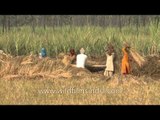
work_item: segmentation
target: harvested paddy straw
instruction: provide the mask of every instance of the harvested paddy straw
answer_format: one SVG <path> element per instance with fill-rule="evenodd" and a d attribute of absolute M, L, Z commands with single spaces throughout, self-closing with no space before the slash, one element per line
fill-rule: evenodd
<path fill-rule="evenodd" d="M 136 50 L 132 49 L 130 49 L 130 52 L 132 56 L 135 61 L 139 66 L 140 67 L 142 67 L 144 65 L 145 61 L 145 60 Z"/>
<path fill-rule="evenodd" d="M 160 57 L 154 56 L 148 56 L 145 58 L 145 62 L 142 67 L 141 67 L 134 69 L 133 70 L 133 75 L 138 76 L 145 76 L 150 77 L 156 80 L 160 80 L 160 63 L 158 62 L 160 59 Z"/>
<path fill-rule="evenodd" d="M 36 56 L 32 55 L 28 56 L 18 56 L 13 58 L 7 59 L 9 58 L 1 54 L 0 57 L 0 77 L 7 78 L 5 79 L 28 78 L 37 78 L 35 77 L 44 78 L 58 78 L 62 77 L 64 78 L 68 78 L 72 77 L 71 73 L 65 70 L 64 71 L 64 66 L 60 59 L 52 59 L 48 57 L 41 59 L 40 59 Z"/>
<path fill-rule="evenodd" d="M 53 79 L 66 78 L 64 79 L 72 78 L 76 78 L 78 77 L 82 79 L 82 78 L 86 77 L 90 78 L 95 77 L 103 77 L 103 72 L 105 68 L 106 67 L 101 64 L 106 61 L 102 58 L 96 58 L 98 59 L 92 58 L 88 58 L 88 64 L 85 69 L 79 68 L 75 68 L 77 67 L 73 64 L 72 64 L 66 67 L 66 66 L 62 61 L 63 57 L 62 59 L 52 58 L 47 57 L 42 59 L 41 59 L 37 56 L 32 55 L 28 56 L 21 56 L 13 57 L 9 55 L 0 54 L 0 78 L 7 79 L 5 80 L 22 79 L 49 79 Z M 149 76 L 155 79 L 159 79 L 160 77 L 160 57 L 152 56 L 145 57 L 145 58 L 140 55 L 135 51 L 132 48 L 131 53 L 132 56 L 136 62 L 135 65 L 133 62 L 132 66 L 133 70 L 132 75 L 137 76 Z M 118 71 L 114 74 L 119 74 L 117 73 L 121 72 L 117 70 L 118 68 L 119 67 L 117 64 L 116 70 Z M 116 63 L 119 64 L 119 62 Z"/>

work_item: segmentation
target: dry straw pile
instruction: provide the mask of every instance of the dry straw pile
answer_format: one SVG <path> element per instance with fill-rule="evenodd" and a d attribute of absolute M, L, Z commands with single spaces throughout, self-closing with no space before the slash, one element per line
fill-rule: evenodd
<path fill-rule="evenodd" d="M 135 61 L 139 66 L 140 67 L 142 67 L 145 63 L 146 61 L 144 57 L 139 54 L 136 50 L 132 49 L 130 49 L 130 52 L 132 56 Z"/>
<path fill-rule="evenodd" d="M 4 54 L 0 54 L 0 77 L 9 79 L 12 78 L 45 78 L 58 78 L 62 77 L 64 78 L 68 78 L 72 77 L 71 73 L 65 70 L 65 66 L 60 59 L 53 59 L 48 57 L 41 59 L 36 56 L 32 55 L 28 56 L 22 56 L 12 57 L 8 55 Z"/>

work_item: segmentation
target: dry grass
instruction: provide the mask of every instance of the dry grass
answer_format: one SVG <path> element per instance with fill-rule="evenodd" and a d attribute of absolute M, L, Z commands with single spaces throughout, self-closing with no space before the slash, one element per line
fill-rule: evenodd
<path fill-rule="evenodd" d="M 149 78 L 144 77 L 138 78 L 139 77 L 128 76 L 126 80 L 122 77 L 122 82 L 119 82 L 120 77 L 116 74 L 113 78 L 108 81 L 94 77 L 86 77 L 83 79 L 67 79 L 63 78 L 55 79 L 40 79 L 35 80 L 25 79 L 19 79 L 17 78 L 13 80 L 0 79 L 0 104 L 32 104 L 59 105 L 69 105 L 67 104 L 76 105 L 80 105 L 84 104 L 89 105 L 125 105 L 123 104 L 130 105 L 148 105 L 150 104 L 155 105 L 160 104 L 160 95 L 159 90 L 160 82 L 156 81 L 153 81 Z M 152 82 L 146 82 L 145 79 L 150 79 Z"/>
<path fill-rule="evenodd" d="M 22 55 L 20 58 L 20 56 L 8 59 L 6 59 L 3 55 L 1 58 L 1 62 L 0 60 L 1 65 L 0 69 L 1 77 L 5 79 L 28 78 L 42 77 L 49 78 L 59 78 L 64 77 L 69 78 L 72 76 L 71 73 L 70 73 L 65 70 L 65 66 L 61 61 L 60 59 L 52 59 L 48 57 L 44 58 L 45 59 L 40 59 L 36 56 L 32 55 L 24 57 Z"/>
<path fill-rule="evenodd" d="M 0 60 L 1 67 L 0 65 L 0 77 L 6 79 L 13 79 L 20 78 L 24 79 L 43 78 L 55 78 L 53 79 L 62 78 L 71 78 L 75 76 L 81 76 L 85 75 L 87 76 L 91 75 L 91 72 L 89 70 L 85 69 L 75 68 L 77 67 L 73 64 L 71 64 L 71 61 L 70 56 L 66 55 L 63 55 L 65 56 L 60 58 L 62 59 L 56 58 L 51 58 L 47 57 L 42 59 L 38 58 L 39 57 L 34 55 L 30 55 L 28 56 L 21 56 L 13 57 L 9 59 L 3 58 L 1 62 Z M 92 60 L 89 60 L 88 63 L 91 64 L 93 64 L 89 62 Z"/>
<path fill-rule="evenodd" d="M 81 69 L 70 66 L 66 67 L 63 63 L 61 59 L 57 58 L 51 58 L 47 57 L 43 59 L 39 59 L 37 56 L 32 55 L 28 56 L 9 57 L 1 56 L 0 67 L 0 104 L 59 104 L 57 105 L 65 104 L 69 104 L 80 105 L 84 104 L 91 105 L 89 104 L 100 105 L 124 105 L 122 104 L 131 105 L 139 105 L 160 104 L 160 93 L 157 91 L 160 91 L 160 81 L 156 80 L 156 81 L 152 78 L 144 76 L 138 77 L 129 75 L 125 78 L 119 74 L 115 74 L 113 78 L 107 78 L 103 76 L 103 72 L 97 72 L 93 73 L 86 69 Z M 89 64 L 94 64 L 98 65 L 99 63 L 95 61 L 88 60 Z"/>
<path fill-rule="evenodd" d="M 133 49 L 131 49 L 130 52 L 133 58 L 137 64 L 141 67 L 144 65 L 146 61 L 144 57 L 141 56 L 138 52 Z"/>

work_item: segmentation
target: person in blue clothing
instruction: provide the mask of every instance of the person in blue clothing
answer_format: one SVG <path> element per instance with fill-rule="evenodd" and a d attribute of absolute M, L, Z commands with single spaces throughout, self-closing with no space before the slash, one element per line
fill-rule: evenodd
<path fill-rule="evenodd" d="M 41 49 L 40 58 L 46 57 L 47 56 L 46 49 L 44 48 Z"/>

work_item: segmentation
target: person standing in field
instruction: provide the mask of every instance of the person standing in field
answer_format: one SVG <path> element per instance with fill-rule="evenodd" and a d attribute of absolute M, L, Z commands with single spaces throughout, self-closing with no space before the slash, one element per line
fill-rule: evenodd
<path fill-rule="evenodd" d="M 124 75 L 129 74 L 131 71 L 129 60 L 129 51 L 130 47 L 126 44 L 125 45 L 122 49 L 123 55 L 121 67 L 121 73 Z"/>
<path fill-rule="evenodd" d="M 47 49 L 43 48 L 42 47 L 41 52 L 39 55 L 40 58 L 43 58 L 47 56 L 46 50 Z"/>
<path fill-rule="evenodd" d="M 76 67 L 81 68 L 85 68 L 86 61 L 87 59 L 87 55 L 84 54 L 85 52 L 84 48 L 81 48 L 80 50 L 80 54 L 77 55 L 76 60 Z"/>
<path fill-rule="evenodd" d="M 107 60 L 106 61 L 106 68 L 104 74 L 104 76 L 107 76 L 112 77 L 113 76 L 114 68 L 114 55 L 115 57 L 114 49 L 112 45 L 109 45 L 109 46 L 106 53 Z"/>
<path fill-rule="evenodd" d="M 71 62 L 72 65 L 76 60 L 76 54 L 74 49 L 70 49 L 70 54 L 69 54 Z"/>

